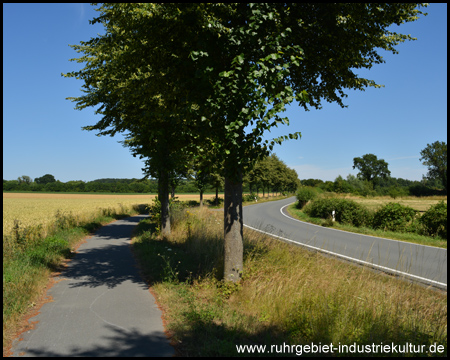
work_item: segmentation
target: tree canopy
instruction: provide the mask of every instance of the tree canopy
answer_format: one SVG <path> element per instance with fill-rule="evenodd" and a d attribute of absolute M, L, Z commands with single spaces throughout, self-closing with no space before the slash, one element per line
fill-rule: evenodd
<path fill-rule="evenodd" d="M 290 168 L 274 154 L 273 154 L 256 162 L 255 166 L 247 172 L 243 180 L 250 185 L 250 191 L 256 191 L 258 193 L 261 188 L 264 196 L 266 190 L 276 192 L 295 192 L 300 184 L 297 172 L 293 169 Z"/>
<path fill-rule="evenodd" d="M 388 163 L 382 159 L 378 159 L 376 155 L 372 154 L 366 154 L 361 157 L 357 157 L 353 159 L 353 169 L 357 168 L 359 170 L 358 177 L 363 180 L 366 180 L 373 183 L 377 183 L 379 179 L 389 177 L 391 172 L 388 169 Z"/>
<path fill-rule="evenodd" d="M 446 142 L 437 141 L 431 144 L 427 144 L 427 147 L 420 152 L 421 156 L 420 160 L 424 165 L 428 167 L 428 171 L 427 176 L 430 179 L 437 179 L 441 181 L 444 188 L 447 192 L 447 146 Z"/>
<path fill-rule="evenodd" d="M 44 184 L 44 185 L 48 183 L 56 182 L 56 180 L 53 175 L 49 174 L 46 174 L 41 177 L 35 178 L 35 182 L 38 184 Z"/>
<path fill-rule="evenodd" d="M 320 108 L 322 100 L 343 104 L 346 89 L 364 90 L 367 86 L 380 87 L 375 81 L 359 77 L 353 70 L 370 67 L 384 61 L 375 49 L 379 48 L 396 53 L 395 45 L 413 37 L 386 30 L 391 25 L 417 20 L 421 11 L 415 8 L 421 4 L 313 3 L 234 3 L 230 4 L 168 3 L 149 4 L 105 3 L 98 8 L 100 15 L 90 22 L 104 24 L 106 33 L 71 47 L 85 55 L 73 60 L 85 64 L 84 69 L 64 75 L 84 80 L 82 96 L 68 98 L 76 103 L 76 109 L 99 106 L 95 112 L 103 117 L 94 125 L 84 128 L 99 131 L 98 135 L 113 135 L 118 132 L 129 132 L 128 144 L 134 152 L 148 159 L 148 164 L 158 169 L 161 185 L 161 195 L 166 193 L 168 173 L 173 164 L 170 160 L 182 155 L 201 158 L 207 153 L 224 166 L 225 185 L 224 235 L 225 239 L 225 279 L 238 281 L 242 273 L 242 171 L 268 154 L 275 144 L 300 137 L 299 132 L 264 141 L 262 137 L 275 126 L 289 123 L 289 119 L 278 116 L 288 104 L 296 100 L 302 108 Z M 170 136 L 175 128 L 179 137 Z"/>

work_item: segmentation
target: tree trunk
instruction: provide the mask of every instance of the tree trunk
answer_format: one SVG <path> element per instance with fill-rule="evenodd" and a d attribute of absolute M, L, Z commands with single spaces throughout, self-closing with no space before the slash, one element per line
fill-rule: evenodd
<path fill-rule="evenodd" d="M 200 190 L 200 208 L 204 207 L 203 206 L 203 190 Z"/>
<path fill-rule="evenodd" d="M 231 281 L 236 282 L 241 279 L 243 270 L 243 227 L 242 204 L 242 175 L 241 171 L 238 175 L 237 180 L 232 179 L 227 176 L 225 178 L 224 220 L 224 277 L 225 281 Z"/>
<path fill-rule="evenodd" d="M 216 193 L 215 204 L 217 207 L 219 203 L 218 194 L 218 190 L 219 190 L 217 186 L 216 189 Z"/>
<path fill-rule="evenodd" d="M 170 225 L 169 202 L 169 176 L 168 172 L 164 170 L 160 172 L 160 176 L 158 180 L 158 194 L 161 205 L 161 235 L 165 236 L 170 234 Z"/>

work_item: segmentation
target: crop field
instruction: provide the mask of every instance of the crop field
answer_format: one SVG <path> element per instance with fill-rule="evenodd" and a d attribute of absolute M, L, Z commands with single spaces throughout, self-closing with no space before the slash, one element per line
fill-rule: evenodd
<path fill-rule="evenodd" d="M 64 213 L 69 213 L 77 218 L 87 218 L 100 211 L 100 209 L 114 209 L 118 210 L 129 207 L 136 204 L 150 204 L 155 195 L 117 195 L 83 194 L 53 194 L 31 193 L 3 193 L 3 235 L 10 235 L 14 226 L 15 220 L 19 221 L 21 227 L 35 226 L 40 225 L 45 228 L 55 221 L 55 216 L 57 212 Z M 199 200 L 199 195 L 193 194 L 191 195 L 175 195 L 181 200 Z M 216 195 L 204 195 L 204 198 L 211 198 Z"/>
<path fill-rule="evenodd" d="M 365 206 L 370 210 L 375 210 L 375 211 L 379 209 L 388 203 L 393 202 L 398 203 L 405 206 L 408 206 L 420 212 L 424 212 L 432 206 L 437 204 L 443 200 L 447 204 L 447 196 L 414 197 L 403 197 L 394 199 L 389 196 L 381 196 L 368 198 L 362 197 L 353 196 L 345 195 L 344 196 L 340 195 L 339 197 L 350 199 Z"/>

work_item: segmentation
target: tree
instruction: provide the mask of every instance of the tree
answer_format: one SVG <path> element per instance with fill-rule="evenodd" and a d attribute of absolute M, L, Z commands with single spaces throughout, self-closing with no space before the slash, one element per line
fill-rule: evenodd
<path fill-rule="evenodd" d="M 320 187 L 320 185 L 324 183 L 323 180 L 318 179 L 314 179 L 310 178 L 311 179 L 307 179 L 301 180 L 301 185 L 304 186 L 316 187 Z"/>
<path fill-rule="evenodd" d="M 129 135 L 128 139 L 124 141 L 124 145 L 130 148 L 134 156 L 138 156 L 141 158 L 146 158 L 144 171 L 147 177 L 151 176 L 158 179 L 158 198 L 161 204 L 161 222 L 160 227 L 162 235 L 170 235 L 170 229 L 169 198 L 170 191 L 180 174 L 185 174 L 187 170 L 187 165 L 186 152 L 182 150 L 189 146 L 189 140 L 185 137 L 183 141 L 183 134 L 182 130 L 174 126 L 162 126 L 161 128 L 153 129 L 151 135 L 146 134 L 146 132 L 137 133 L 137 131 Z M 168 123 L 167 118 L 164 122 Z"/>
<path fill-rule="evenodd" d="M 57 182 L 51 182 L 46 184 L 44 188 L 44 191 L 59 192 L 66 191 L 65 184 L 59 181 L 55 181 Z"/>
<path fill-rule="evenodd" d="M 83 70 L 65 75 L 84 80 L 84 96 L 70 99 L 77 102 L 77 109 L 100 105 L 96 112 L 104 117 L 89 130 L 101 130 L 100 135 L 110 135 L 128 130 L 134 151 L 162 168 L 169 151 L 172 155 L 187 154 L 193 157 L 212 153 L 216 162 L 224 164 L 225 190 L 224 233 L 225 262 L 224 279 L 238 281 L 243 271 L 242 214 L 242 182 L 244 171 L 285 140 L 299 138 L 300 132 L 265 141 L 262 136 L 279 124 L 288 124 L 289 120 L 278 115 L 295 99 L 306 111 L 309 107 L 320 108 L 322 99 L 343 106 L 344 89 L 364 90 L 367 86 L 380 87 L 374 81 L 358 77 L 351 69 L 368 68 L 384 60 L 374 49 L 379 48 L 396 53 L 395 45 L 413 37 L 387 31 L 388 26 L 418 20 L 417 4 L 309 3 L 233 4 L 104 4 L 99 8 L 100 16 L 91 23 L 101 22 L 106 27 L 106 34 L 74 46 L 77 51 L 86 53 L 75 61 L 87 63 Z M 183 136 L 169 139 L 161 132 L 162 128 L 175 128 Z M 153 151 L 153 145 L 158 145 L 158 141 L 169 145 L 165 151 Z"/>
<path fill-rule="evenodd" d="M 394 23 L 398 25 L 404 22 L 416 20 L 419 11 L 415 10 L 416 4 L 288 4 L 278 3 L 274 4 L 234 4 L 225 8 L 221 6 L 213 7 L 202 29 L 204 44 L 198 44 L 198 49 L 192 52 L 192 59 L 198 63 L 199 84 L 215 84 L 205 103 L 210 107 L 202 118 L 210 127 L 207 134 L 213 136 L 217 152 L 225 161 L 225 279 L 230 280 L 240 279 L 242 264 L 242 169 L 264 156 L 267 149 L 272 150 L 274 144 L 290 138 L 299 138 L 298 133 L 262 143 L 262 135 L 280 123 L 288 124 L 289 120 L 276 115 L 284 110 L 284 106 L 296 99 L 306 110 L 308 106 L 320 108 L 322 99 L 344 106 L 342 100 L 345 88 L 362 90 L 368 86 L 379 86 L 372 80 L 360 78 L 352 72 L 352 68 L 369 68 L 375 63 L 383 63 L 382 57 L 374 50 L 378 47 L 395 53 L 395 45 L 412 37 L 389 32 L 386 28 Z M 218 113 L 220 117 L 212 118 L 210 114 Z M 246 134 L 244 130 L 250 126 L 252 130 Z"/>
<path fill-rule="evenodd" d="M 216 192 L 215 201 L 215 205 L 218 206 L 219 204 L 219 198 L 218 196 L 219 188 L 222 188 L 224 185 L 224 181 L 223 177 L 220 173 L 219 170 L 215 170 L 217 171 L 211 173 L 210 176 L 210 185 L 214 187 Z"/>
<path fill-rule="evenodd" d="M 287 186 L 285 190 L 291 193 L 295 193 L 300 186 L 301 185 L 300 182 L 298 175 L 295 169 L 292 169 L 288 168 L 288 181 Z"/>
<path fill-rule="evenodd" d="M 251 191 L 256 187 L 256 192 L 262 186 L 264 196 L 266 188 L 270 193 L 270 188 L 274 192 L 286 191 L 291 192 L 295 192 L 300 184 L 297 173 L 296 171 L 287 167 L 285 163 L 278 158 L 274 153 L 256 162 L 252 169 L 248 170 L 245 175 L 245 182 L 248 183 Z"/>
<path fill-rule="evenodd" d="M 335 180 L 334 183 L 334 192 L 339 193 L 349 193 L 350 191 L 350 186 L 347 181 L 344 180 L 340 174 Z"/>
<path fill-rule="evenodd" d="M 184 101 L 179 99 L 186 98 L 185 87 L 180 86 L 184 80 L 179 78 L 184 74 L 191 74 L 193 69 L 184 67 L 188 53 L 180 55 L 177 61 L 169 49 L 164 49 L 156 42 L 162 40 L 166 45 L 171 44 L 177 49 L 184 49 L 179 41 L 183 27 L 173 28 L 171 19 L 158 16 L 162 7 L 155 4 L 103 4 L 98 10 L 101 15 L 89 22 L 93 24 L 100 23 L 104 25 L 106 33 L 79 45 L 71 45 L 77 52 L 85 53 L 81 58 L 71 60 L 86 64 L 84 69 L 62 75 L 84 80 L 83 90 L 86 95 L 67 98 L 77 103 L 75 109 L 81 110 L 91 106 L 99 106 L 95 113 L 102 115 L 102 119 L 94 126 L 84 126 L 85 131 L 99 130 L 98 135 L 114 135 L 121 132 L 128 133 L 123 145 L 130 148 L 133 155 L 145 159 L 144 174 L 158 178 L 158 197 L 161 203 L 161 231 L 164 236 L 170 234 L 169 197 L 170 175 L 179 172 L 183 167 L 182 162 L 187 153 L 186 147 L 196 143 L 186 130 L 185 114 L 187 110 Z M 176 5 L 168 3 L 169 13 L 176 14 Z M 171 30 L 160 39 L 154 37 L 160 30 L 164 33 L 167 29 Z"/>
<path fill-rule="evenodd" d="M 35 178 L 35 182 L 38 184 L 44 184 L 44 185 L 48 183 L 55 182 L 56 182 L 56 180 L 53 175 L 49 174 L 47 174 L 43 176 L 38 178 Z"/>
<path fill-rule="evenodd" d="M 6 182 L 4 179 L 3 186 L 3 191 L 14 191 L 18 189 L 19 185 L 19 181 L 17 180 L 9 180 L 11 181 L 6 180 Z"/>
<path fill-rule="evenodd" d="M 420 160 L 424 165 L 428 167 L 427 178 L 431 180 L 433 179 L 437 179 L 441 181 L 444 188 L 447 192 L 447 146 L 446 142 L 437 141 L 431 144 L 427 144 L 427 147 L 420 152 L 421 156 Z"/>
<path fill-rule="evenodd" d="M 32 183 L 33 181 L 29 176 L 25 175 L 24 175 L 18 178 L 19 185 L 20 184 L 26 184 L 28 185 Z"/>
<path fill-rule="evenodd" d="M 379 159 L 373 154 L 365 154 L 361 158 L 357 157 L 353 159 L 353 169 L 357 168 L 359 171 L 358 176 L 361 180 L 365 180 L 375 185 L 379 178 L 385 178 L 391 175 L 388 169 L 388 165 L 383 159 Z"/>
<path fill-rule="evenodd" d="M 195 166 L 190 172 L 190 176 L 194 181 L 194 183 L 196 187 L 200 194 L 200 207 L 203 207 L 203 195 L 206 188 L 207 187 L 210 180 L 210 175 L 208 171 L 204 169 L 201 168 L 201 166 Z"/>
<path fill-rule="evenodd" d="M 296 197 L 298 201 L 297 206 L 297 208 L 302 209 L 309 201 L 314 199 L 317 197 L 317 193 L 312 187 L 306 186 L 302 186 L 297 192 Z"/>

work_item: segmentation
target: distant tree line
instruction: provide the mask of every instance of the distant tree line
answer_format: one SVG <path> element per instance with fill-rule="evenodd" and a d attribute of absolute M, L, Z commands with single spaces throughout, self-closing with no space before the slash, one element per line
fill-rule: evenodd
<path fill-rule="evenodd" d="M 106 178 L 85 182 L 80 180 L 64 182 L 57 180 L 49 173 L 41 177 L 32 179 L 28 176 L 24 175 L 15 180 L 3 180 L 3 191 L 25 191 L 48 192 L 76 192 L 117 193 L 158 193 L 158 181 L 154 179 L 126 179 Z M 289 192 L 294 193 L 300 184 L 297 173 L 288 167 L 274 154 L 258 162 L 254 169 L 245 175 L 243 190 L 244 193 L 274 192 L 279 193 Z M 172 193 L 224 192 L 224 178 L 218 173 L 207 173 L 203 172 L 201 176 L 195 169 L 187 172 L 185 176 L 175 176 L 171 179 Z"/>
<path fill-rule="evenodd" d="M 243 177 L 243 193 L 265 194 L 270 192 L 275 193 L 294 193 L 300 185 L 304 186 L 317 187 L 327 192 L 346 193 L 364 196 L 390 196 L 394 198 L 404 196 L 422 196 L 447 195 L 447 143 L 436 141 L 421 151 L 421 162 L 428 167 L 428 172 L 421 181 L 415 181 L 391 177 L 387 162 L 370 153 L 353 159 L 353 168 L 359 170 L 357 176 L 349 174 L 346 179 L 339 175 L 334 181 L 327 181 L 309 178 L 300 181 L 295 170 L 290 168 L 274 154 L 267 156 L 256 162 L 253 168 L 245 173 Z M 24 175 L 15 180 L 3 180 L 3 191 L 84 192 L 137 193 L 158 193 L 158 179 L 98 179 L 90 182 L 78 181 L 71 181 L 64 183 L 56 180 L 53 175 L 47 174 L 33 180 L 28 176 Z M 193 162 L 184 172 L 174 173 L 170 176 L 169 181 L 173 198 L 175 193 L 195 193 L 216 192 L 216 198 L 218 193 L 224 191 L 224 179 L 220 170 L 220 166 L 213 168 Z"/>
<path fill-rule="evenodd" d="M 150 179 L 143 180 L 135 179 L 113 179 L 109 178 L 105 179 L 99 179 L 87 182 L 79 180 L 64 182 L 57 180 L 56 181 L 52 175 L 50 175 L 53 179 L 45 182 L 39 181 L 37 177 L 34 181 L 25 182 L 20 179 L 24 177 L 23 176 L 17 180 L 3 180 L 3 191 L 25 191 L 48 192 L 97 192 L 126 193 L 153 193 L 157 192 L 157 181 Z M 48 174 L 43 176 L 48 176 Z"/>
<path fill-rule="evenodd" d="M 343 193 L 365 196 L 390 196 L 394 198 L 405 196 L 423 196 L 446 195 L 446 191 L 443 187 L 439 180 L 430 180 L 425 178 L 421 181 L 415 181 L 399 178 L 389 177 L 385 179 L 380 179 L 376 185 L 367 180 L 360 179 L 353 175 L 349 174 L 345 180 L 342 176 L 338 176 L 334 181 L 325 181 L 318 179 L 301 179 L 301 186 L 307 186 L 316 187 L 328 192 Z"/>
<path fill-rule="evenodd" d="M 392 177 L 381 179 L 375 186 L 369 181 L 360 179 L 350 173 L 345 179 L 340 175 L 333 181 L 326 181 L 311 178 L 299 180 L 294 170 L 286 167 L 285 173 L 269 170 L 274 164 L 269 161 L 261 161 L 255 167 L 244 179 L 243 193 L 252 193 L 265 195 L 269 192 L 295 192 L 298 185 L 316 187 L 328 192 L 345 193 L 366 196 L 391 196 L 395 197 L 406 196 L 422 196 L 441 195 L 445 193 L 443 187 L 438 180 L 431 180 L 413 181 L 405 179 Z M 85 182 L 80 180 L 64 182 L 57 180 L 43 182 L 37 178 L 33 180 L 25 175 L 16 180 L 3 180 L 3 191 L 67 192 L 126 193 L 157 193 L 157 179 L 124 179 L 106 178 Z M 179 178 L 175 187 L 175 193 L 199 193 L 198 186 L 194 178 Z M 216 187 L 211 184 L 207 184 L 204 189 L 205 193 L 216 192 Z M 218 192 L 223 192 L 223 184 L 219 179 Z"/>
<path fill-rule="evenodd" d="M 345 180 L 340 175 L 333 181 L 324 181 L 316 179 L 306 179 L 301 181 L 302 186 L 318 187 L 327 192 L 344 193 L 348 193 L 365 196 L 390 196 L 394 198 L 404 196 L 422 196 L 443 195 L 447 194 L 447 143 L 436 141 L 421 151 L 421 156 L 420 160 L 424 165 L 428 167 L 428 173 L 423 177 L 422 181 L 413 181 L 400 178 L 391 177 L 387 162 L 373 154 L 366 154 L 361 157 L 355 157 L 353 160 L 353 169 L 359 169 L 357 176 L 349 174 Z"/>

